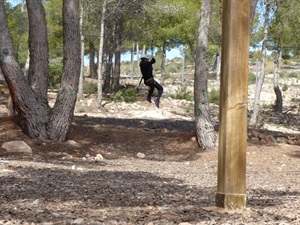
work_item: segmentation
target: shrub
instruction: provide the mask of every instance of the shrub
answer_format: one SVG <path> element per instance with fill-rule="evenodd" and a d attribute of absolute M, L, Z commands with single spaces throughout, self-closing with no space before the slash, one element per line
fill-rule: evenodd
<path fill-rule="evenodd" d="M 291 72 L 287 74 L 287 77 L 290 78 L 296 78 L 300 77 L 298 72 Z"/>
<path fill-rule="evenodd" d="M 216 105 L 219 105 L 220 103 L 220 90 L 218 90 L 213 88 L 209 93 L 209 99 L 210 103 L 212 103 Z"/>
<path fill-rule="evenodd" d="M 62 58 L 58 57 L 58 58 L 51 60 L 50 59 L 49 68 L 49 88 L 58 88 L 61 80 L 62 72 Z"/>
<path fill-rule="evenodd" d="M 137 90 L 135 86 L 128 86 L 124 88 L 122 88 L 114 94 L 113 99 L 113 101 L 120 102 L 118 101 L 133 102 L 137 100 Z"/>
<path fill-rule="evenodd" d="M 286 77 L 286 73 L 281 71 L 280 73 L 279 71 L 279 77 L 281 78 L 285 78 Z"/>
<path fill-rule="evenodd" d="M 95 83 L 93 83 L 85 81 L 83 83 L 83 92 L 86 94 L 92 94 L 97 93 L 97 84 Z"/>
<path fill-rule="evenodd" d="M 193 101 L 193 96 L 192 92 L 187 90 L 187 87 L 182 87 L 176 91 L 175 95 L 172 96 L 172 98 L 176 99 L 180 99 L 189 101 Z"/>
<path fill-rule="evenodd" d="M 252 73 L 250 73 L 248 77 L 248 83 L 249 85 L 257 83 L 256 82 L 256 75 Z"/>
<path fill-rule="evenodd" d="M 288 85 L 285 83 L 282 88 L 282 91 L 287 91 L 288 89 Z"/>

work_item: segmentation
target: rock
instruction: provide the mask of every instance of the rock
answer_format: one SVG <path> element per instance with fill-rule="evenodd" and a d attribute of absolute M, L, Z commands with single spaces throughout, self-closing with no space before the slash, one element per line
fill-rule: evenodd
<path fill-rule="evenodd" d="M 266 137 L 266 142 L 269 143 L 277 143 L 276 139 L 273 137 L 275 136 L 269 135 L 267 136 Z"/>
<path fill-rule="evenodd" d="M 68 140 L 66 143 L 70 145 L 75 147 L 79 147 L 80 146 L 76 141 L 72 140 Z"/>
<path fill-rule="evenodd" d="M 258 138 L 259 136 L 259 132 L 255 131 L 252 131 L 252 136 Z"/>
<path fill-rule="evenodd" d="M 2 148 L 6 149 L 8 152 L 13 153 L 27 153 L 31 154 L 32 152 L 32 150 L 30 146 L 28 145 L 23 141 L 10 141 L 12 142 L 7 142 L 3 143 Z"/>
<path fill-rule="evenodd" d="M 191 141 L 196 142 L 197 141 L 196 137 L 192 137 L 191 140 Z"/>
<path fill-rule="evenodd" d="M 287 140 L 287 143 L 291 145 L 295 144 L 294 141 L 290 140 Z"/>
<path fill-rule="evenodd" d="M 80 218 L 77 219 L 73 221 L 75 222 L 72 223 L 77 224 L 83 224 L 84 223 L 84 219 Z"/>
<path fill-rule="evenodd" d="M 287 144 L 287 139 L 284 137 L 280 137 L 276 138 L 276 139 L 278 143 Z"/>
<path fill-rule="evenodd" d="M 267 135 L 263 134 L 264 133 L 260 133 L 258 136 L 259 139 L 266 139 Z"/>
<path fill-rule="evenodd" d="M 105 158 L 101 155 L 103 154 L 100 154 L 100 153 L 96 155 L 95 159 L 96 161 L 103 160 Z"/>
<path fill-rule="evenodd" d="M 137 157 L 140 158 L 145 158 L 145 154 L 143 153 L 137 153 Z"/>
<path fill-rule="evenodd" d="M 36 199 L 36 200 L 29 204 L 28 206 L 31 208 L 35 208 L 39 207 L 39 199 Z"/>

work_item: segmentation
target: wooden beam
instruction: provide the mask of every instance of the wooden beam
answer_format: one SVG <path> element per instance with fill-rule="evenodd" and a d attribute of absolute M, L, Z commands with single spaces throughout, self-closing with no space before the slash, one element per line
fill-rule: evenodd
<path fill-rule="evenodd" d="M 218 159 L 218 176 L 216 200 L 216 206 L 231 209 L 243 209 L 246 205 L 246 156 L 247 134 L 247 110 L 248 88 L 248 71 L 249 49 L 250 19 L 250 0 L 223 0 L 223 7 L 222 45 L 221 66 L 221 86 L 220 97 L 221 101 L 220 108 L 219 150 Z"/>

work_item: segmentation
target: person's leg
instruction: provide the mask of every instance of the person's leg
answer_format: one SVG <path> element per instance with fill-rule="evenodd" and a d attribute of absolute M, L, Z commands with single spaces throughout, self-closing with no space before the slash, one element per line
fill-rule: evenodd
<path fill-rule="evenodd" d="M 151 101 L 152 103 L 151 98 L 153 94 L 155 86 L 154 88 L 154 79 L 152 79 L 150 80 L 145 82 L 144 84 L 149 87 L 148 95 L 147 97 L 147 101 L 151 103 Z"/>
<path fill-rule="evenodd" d="M 147 97 L 147 102 L 148 100 L 151 104 L 151 98 L 153 94 L 154 90 L 154 86 L 149 86 L 148 96 Z"/>
<path fill-rule="evenodd" d="M 156 81 L 154 81 L 154 86 L 158 91 L 157 98 L 155 100 L 155 104 L 159 109 L 160 99 L 161 98 L 163 91 L 163 87 Z"/>

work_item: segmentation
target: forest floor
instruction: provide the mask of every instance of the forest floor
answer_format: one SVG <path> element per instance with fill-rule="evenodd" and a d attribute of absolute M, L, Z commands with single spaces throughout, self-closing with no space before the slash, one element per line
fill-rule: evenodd
<path fill-rule="evenodd" d="M 173 100 L 166 95 L 162 98 L 160 109 L 145 101 L 145 86 L 140 91 L 140 100 L 134 103 L 107 103 L 102 109 L 98 108 L 95 96 L 89 96 L 77 102 L 75 119 L 72 123 L 68 141 L 64 143 L 44 142 L 30 139 L 22 133 L 13 118 L 3 117 L 0 121 L 0 147 L 6 142 L 20 140 L 25 142 L 33 149 L 31 154 L 7 152 L 4 148 L 0 148 L 0 224 L 41 224 L 45 225 L 60 224 L 128 224 L 144 224 L 148 225 L 175 224 L 300 224 L 300 143 L 289 144 L 267 143 L 255 140 L 248 140 L 247 153 L 247 192 L 247 208 L 242 211 L 223 210 L 214 207 L 217 183 L 218 150 L 205 151 L 200 149 L 196 141 L 193 117 L 193 103 L 182 100 Z M 261 109 L 259 132 L 269 133 L 275 136 L 299 136 L 299 87 L 295 86 L 293 93 L 284 93 L 285 105 L 283 114 L 277 114 L 267 107 Z M 266 87 L 262 95 L 262 100 L 267 105 L 274 101 L 272 97 L 272 86 Z M 218 122 L 218 107 L 212 105 L 212 118 L 217 128 Z M 165 93 L 171 92 L 172 87 L 165 86 Z M 250 88 L 249 96 L 253 96 L 253 89 Z M 53 93 L 49 98 L 54 99 Z"/>

